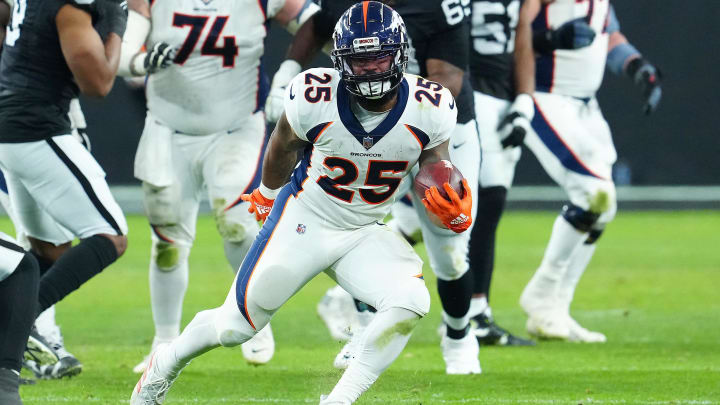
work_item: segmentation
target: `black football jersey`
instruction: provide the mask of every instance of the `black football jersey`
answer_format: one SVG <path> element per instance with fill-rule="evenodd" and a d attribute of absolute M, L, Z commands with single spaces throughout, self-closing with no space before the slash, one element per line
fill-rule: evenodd
<path fill-rule="evenodd" d="M 465 70 L 469 67 L 469 25 L 470 5 L 469 0 L 387 0 L 383 1 L 400 14 L 407 28 L 410 40 L 408 73 L 427 76 L 426 63 L 427 59 L 439 59 Z M 322 38 L 331 38 L 336 22 L 345 11 L 358 2 L 354 0 L 319 0 L 321 10 L 315 17 L 315 34 Z M 472 90 L 468 74 L 466 73 L 461 91 L 456 99 L 458 110 L 458 123 L 466 123 L 475 117 Z"/>
<path fill-rule="evenodd" d="M 524 0 L 472 0 L 472 11 L 470 67 L 472 84 L 474 89 L 483 93 L 502 99 L 513 100 L 515 96 L 513 72 L 515 33 L 518 21 L 520 8 Z"/>
<path fill-rule="evenodd" d="M 11 19 L 2 48 L 2 54 L 0 58 L 0 142 L 30 142 L 70 133 L 70 125 L 68 114 L 70 100 L 78 95 L 79 91 L 61 50 L 55 19 L 61 7 L 68 5 L 80 8 L 92 14 L 94 0 L 15 0 Z"/>

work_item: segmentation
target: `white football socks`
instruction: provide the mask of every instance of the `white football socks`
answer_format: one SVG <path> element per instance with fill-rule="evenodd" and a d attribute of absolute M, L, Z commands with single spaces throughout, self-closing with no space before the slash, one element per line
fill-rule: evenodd
<path fill-rule="evenodd" d="M 161 371 L 165 374 L 173 374 L 178 372 L 193 359 L 210 350 L 220 345 L 215 326 L 215 319 L 220 312 L 220 308 L 198 312 L 191 322 L 186 326 L 181 335 L 172 342 L 167 350 L 159 352 L 156 360 Z"/>
<path fill-rule="evenodd" d="M 358 352 L 337 384 L 325 401 L 326 403 L 351 404 L 376 381 L 379 376 L 400 354 L 409 340 L 412 331 L 420 318 L 416 313 L 400 308 L 389 308 L 376 314 L 373 320 L 368 326 L 363 335 L 363 339 L 360 343 Z"/>
<path fill-rule="evenodd" d="M 561 281 L 558 291 L 558 297 L 563 309 L 569 311 L 570 305 L 573 299 L 574 293 L 578 283 L 592 258 L 597 246 L 595 243 L 587 244 L 584 243 L 575 249 L 569 263 L 567 271 Z"/>
<path fill-rule="evenodd" d="M 49 340 L 50 343 L 58 343 L 62 344 L 62 337 L 60 329 L 55 320 L 55 304 L 41 313 L 35 321 L 35 325 L 40 335 Z"/>
<path fill-rule="evenodd" d="M 462 318 L 457 318 L 449 316 L 444 310 L 442 316 L 443 322 L 449 327 L 457 331 L 464 331 L 469 324 L 470 316 L 469 312 L 465 314 Z"/>
<path fill-rule="evenodd" d="M 189 268 L 188 261 L 190 247 L 178 247 L 177 263 L 172 270 L 163 270 L 156 263 L 156 248 L 153 244 L 153 250 L 150 261 L 150 286 L 152 310 L 155 327 L 155 338 L 162 342 L 171 340 L 179 335 L 184 296 L 187 289 Z"/>
<path fill-rule="evenodd" d="M 487 299 L 484 295 L 483 297 L 472 298 L 469 311 L 469 315 L 471 318 L 479 315 L 483 313 L 490 308 Z"/>
<path fill-rule="evenodd" d="M 556 297 L 557 292 L 561 282 L 567 271 L 573 253 L 587 238 L 587 233 L 578 231 L 560 215 L 556 218 L 547 248 L 540 266 L 526 287 L 521 297 L 521 304 L 527 312 L 556 309 L 558 303 Z"/>

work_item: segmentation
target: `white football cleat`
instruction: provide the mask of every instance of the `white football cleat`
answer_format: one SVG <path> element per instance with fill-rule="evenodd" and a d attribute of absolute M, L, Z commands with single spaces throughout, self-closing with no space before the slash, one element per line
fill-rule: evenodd
<path fill-rule="evenodd" d="M 134 366 L 133 371 L 133 373 L 138 374 L 143 374 L 147 366 L 151 356 L 151 354 L 149 354 L 145 356 L 141 362 Z"/>
<path fill-rule="evenodd" d="M 569 335 L 568 340 L 572 342 L 587 343 L 604 343 L 608 340 L 605 335 L 599 332 L 589 330 L 583 327 L 576 321 L 572 317 L 568 315 L 566 320 L 568 325 L 569 331 Z"/>
<path fill-rule="evenodd" d="M 319 316 L 325 323 L 333 339 L 342 341 L 346 341 L 350 339 L 352 335 L 351 333 L 352 325 L 355 319 L 356 308 L 352 296 L 339 286 L 335 286 L 327 291 L 317 306 L 317 311 Z"/>
<path fill-rule="evenodd" d="M 263 328 L 252 338 L 241 345 L 243 355 L 248 363 L 254 365 L 262 365 L 268 363 L 273 357 L 275 349 L 275 343 L 270 324 L 268 324 Z"/>
<path fill-rule="evenodd" d="M 527 332 L 532 336 L 542 339 L 553 339 L 568 340 L 570 337 L 570 331 L 566 316 L 559 311 L 542 311 L 530 313 L 526 325 Z"/>
<path fill-rule="evenodd" d="M 160 344 L 151 356 L 145 371 L 136 385 L 132 393 L 130 401 L 130 405 L 156 405 L 163 404 L 167 394 L 172 384 L 179 374 L 179 371 L 173 375 L 165 375 L 160 371 L 156 360 L 161 352 L 170 346 L 167 344 Z"/>
<path fill-rule="evenodd" d="M 479 345 L 477 340 L 473 334 L 469 333 L 461 339 L 452 339 L 443 335 L 441 342 L 442 355 L 446 365 L 446 374 L 451 375 L 481 374 L 481 368 L 479 360 Z"/>

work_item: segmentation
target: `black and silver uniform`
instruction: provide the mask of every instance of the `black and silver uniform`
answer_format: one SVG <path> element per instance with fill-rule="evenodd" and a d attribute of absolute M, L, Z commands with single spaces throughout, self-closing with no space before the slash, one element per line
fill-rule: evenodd
<path fill-rule="evenodd" d="M 56 23 L 56 15 L 63 6 L 70 5 L 92 13 L 94 0 L 15 0 L 11 21 L 8 27 L 0 61 L 0 142 L 32 142 L 70 133 L 71 129 L 68 114 L 70 100 L 79 95 L 79 89 L 65 60 L 61 49 Z"/>
<path fill-rule="evenodd" d="M 447 1 L 433 0 L 387 0 L 382 1 L 400 14 L 405 23 L 410 41 L 408 73 L 427 76 L 426 63 L 427 59 L 440 59 L 467 71 L 469 60 L 469 19 L 470 9 L 468 0 Z M 323 0 L 319 2 L 321 9 L 315 16 L 315 34 L 321 38 L 330 38 L 336 23 L 342 14 L 358 1 L 352 0 Z M 462 89 L 456 100 L 458 111 L 457 123 L 466 123 L 475 118 L 472 88 L 467 73 L 464 77 Z M 461 3 L 468 3 L 464 7 Z"/>
<path fill-rule="evenodd" d="M 472 13 L 470 67 L 472 85 L 475 90 L 500 99 L 513 100 L 515 96 L 514 76 L 514 55 L 515 33 L 519 17 L 519 13 L 523 0 L 472 0 Z"/>

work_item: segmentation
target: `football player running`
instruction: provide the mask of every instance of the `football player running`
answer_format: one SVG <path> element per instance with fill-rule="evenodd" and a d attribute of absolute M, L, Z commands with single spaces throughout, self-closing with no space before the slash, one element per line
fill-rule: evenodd
<path fill-rule="evenodd" d="M 237 275 L 223 306 L 199 313 L 174 342 L 157 346 L 148 368 L 132 393 L 131 405 L 162 403 L 171 385 L 190 360 L 218 346 L 232 347 L 248 340 L 268 323 L 273 314 L 308 281 L 324 271 L 355 297 L 377 308 L 377 313 L 365 331 L 360 350 L 330 394 L 321 398 L 320 404 L 352 404 L 401 353 L 417 321 L 429 311 L 430 297 L 422 277 L 422 262 L 405 240 L 381 222 L 389 211 L 401 181 L 418 161 L 422 165 L 449 159 L 447 146 L 457 113 L 449 90 L 429 83 L 421 77 L 403 74 L 407 60 L 407 35 L 401 17 L 385 4 L 370 1 L 356 4 L 343 15 L 335 27 L 333 56 L 335 69 L 311 69 L 296 76 L 286 90 L 284 111 L 269 141 L 263 165 L 261 186 L 242 198 L 251 202 L 251 210 L 266 220 Z M 431 208 L 446 226 L 459 233 L 470 227 L 472 198 L 465 179 L 462 199 L 447 183 L 443 186 L 451 197 L 443 210 Z M 426 192 L 427 201 L 442 201 L 437 187 Z M 296 165 L 297 151 L 302 151 L 302 160 Z M 436 106 L 431 100 L 442 100 Z"/>
<path fill-rule="evenodd" d="M 222 237 L 225 255 L 234 272 L 239 268 L 259 229 L 254 216 L 250 215 L 239 196 L 253 190 L 258 185 L 266 132 L 263 106 L 269 84 L 261 63 L 267 24 L 271 18 L 293 31 L 317 10 L 317 6 L 304 0 L 216 0 L 212 2 L 178 1 L 149 3 L 145 0 L 131 0 L 131 8 L 119 72 L 124 75 L 142 76 L 148 74 L 146 91 L 148 108 L 144 131 L 140 140 L 135 160 L 135 176 L 143 182 L 145 211 L 151 227 L 152 241 L 149 270 L 151 301 L 155 332 L 152 348 L 179 336 L 183 299 L 188 286 L 189 254 L 195 237 L 197 216 L 203 192 L 207 192 L 218 231 Z M 271 360 L 275 349 L 270 325 L 242 348 L 243 355 L 251 364 L 264 364 Z M 147 365 L 149 355 L 133 369 L 141 374 Z M 148 52 L 140 50 L 145 44 Z"/>
<path fill-rule="evenodd" d="M 469 254 L 470 267 L 474 273 L 473 296 L 470 309 L 473 331 L 481 345 L 534 345 L 533 341 L 512 334 L 495 322 L 489 303 L 489 294 L 494 265 L 496 232 L 504 207 L 508 190 L 512 183 L 516 164 L 520 157 L 523 137 L 529 126 L 529 121 L 517 120 L 518 115 L 532 118 L 533 109 L 530 94 L 521 94 L 516 96 L 513 72 L 515 40 L 515 32 L 521 7 L 527 7 L 527 3 L 522 0 L 473 0 L 470 61 L 471 80 L 473 88 L 476 114 L 483 118 L 478 121 L 483 157 L 480 171 L 476 222 L 471 231 Z"/>
<path fill-rule="evenodd" d="M 55 321 L 55 305 L 42 312 L 35 322 L 36 330 L 57 354 L 59 358 L 59 363 L 40 365 L 32 360 L 27 360 L 22 364 L 34 373 L 37 378 L 59 378 L 76 375 L 82 371 L 82 365 L 74 355 L 65 349 L 63 338 L 59 327 Z M 0 170 L 0 203 L 15 226 L 17 243 L 26 250 L 30 250 L 30 244 L 10 201 L 4 174 Z M 86 123 L 78 99 L 74 98 L 70 103 L 68 116 L 71 124 L 72 135 L 89 149 L 89 140 L 86 133 Z M 0 48 L 4 42 L 5 30 L 10 21 L 11 12 L 14 4 L 14 0 L 3 0 L 0 4 Z M 40 272 L 41 276 L 51 266 L 52 262 L 38 258 L 42 260 Z M 73 238 L 69 231 L 65 230 L 67 240 L 61 244 L 69 246 Z"/>
<path fill-rule="evenodd" d="M 576 287 L 596 248 L 596 242 L 616 213 L 616 194 L 612 176 L 612 166 L 617 158 L 609 127 L 602 114 L 595 95 L 602 81 L 605 67 L 614 73 L 628 75 L 641 89 L 645 98 L 644 111 L 649 114 L 656 109 L 661 97 L 659 71 L 633 47 L 622 34 L 612 6 L 606 1 L 557 0 L 549 4 L 541 4 L 540 0 L 526 0 L 530 4 L 522 10 L 517 31 L 516 70 L 519 97 L 524 97 L 526 106 L 516 116 L 513 125 L 520 124 L 527 129 L 527 120 L 533 129 L 525 135 L 524 142 L 532 151 L 546 171 L 566 192 L 570 200 L 555 221 L 550 239 L 541 264 L 521 295 L 520 304 L 528 315 L 527 330 L 533 335 L 579 342 L 606 342 L 606 335 L 581 327 L 570 315 L 570 307 Z M 595 34 L 588 46 L 578 49 L 563 49 L 557 46 L 561 39 L 547 31 L 582 18 Z M 541 53 L 536 59 L 535 51 Z"/>
<path fill-rule="evenodd" d="M 473 193 L 476 187 L 480 158 L 479 142 L 470 82 L 464 71 L 468 64 L 469 34 L 469 8 L 444 6 L 438 1 L 420 0 L 416 1 L 387 1 L 403 18 L 409 34 L 409 53 L 408 72 L 420 75 L 447 88 L 456 98 L 458 111 L 457 124 L 452 133 L 450 153 L 451 160 L 467 178 Z M 413 233 L 422 233 L 432 268 L 438 279 L 438 291 L 442 303 L 444 327 L 441 346 L 447 374 L 472 374 L 481 372 L 478 342 L 468 331 L 469 319 L 468 313 L 472 290 L 472 275 L 466 259 L 469 233 L 456 234 L 446 229 L 441 229 L 431 223 L 419 198 L 406 192 L 413 179 L 409 176 L 397 192 L 404 198 L 392 207 L 393 219 L 387 224 L 410 240 Z M 326 43 L 332 33 L 326 28 L 354 1 L 340 0 L 329 0 L 322 3 L 322 7 L 296 36 L 286 60 L 274 77 L 268 103 L 269 118 L 282 112 L 281 94 L 294 73 L 311 61 L 316 51 Z M 318 305 L 318 312 L 328 326 L 334 337 L 342 337 L 341 333 L 350 324 L 351 339 L 335 358 L 334 367 L 345 369 L 356 353 L 363 336 L 363 329 L 372 318 L 373 308 L 357 301 L 352 305 L 352 298 L 338 286 L 329 290 Z"/>
<path fill-rule="evenodd" d="M 81 92 L 90 96 L 103 97 L 110 91 L 116 74 L 121 40 L 126 25 L 127 11 L 123 3 L 107 1 L 50 1 L 24 0 L 13 8 L 13 16 L 7 30 L 0 63 L 0 164 L 6 177 L 10 201 L 19 225 L 27 234 L 32 253 L 40 263 L 39 300 L 37 312 L 42 312 L 72 292 L 112 263 L 125 252 L 127 227 L 120 208 L 114 200 L 105 181 L 105 173 L 86 149 L 73 138 L 69 113 L 72 101 Z M 69 241 L 79 237 L 80 243 L 71 248 Z"/>

